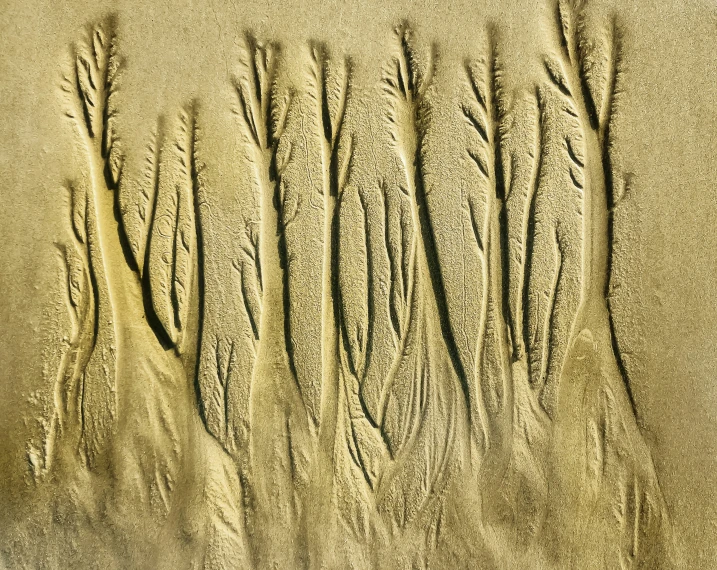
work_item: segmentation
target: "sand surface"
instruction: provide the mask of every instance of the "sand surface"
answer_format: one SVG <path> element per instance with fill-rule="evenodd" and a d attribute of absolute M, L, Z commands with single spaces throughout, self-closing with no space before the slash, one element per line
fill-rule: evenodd
<path fill-rule="evenodd" d="M 717 64 L 717 8 L 708 3 L 575 1 L 481 3 L 375 2 L 21 2 L 5 0 L 0 7 L 0 253 L 0 568 L 713 568 L 717 562 L 717 349 L 717 230 Z"/>

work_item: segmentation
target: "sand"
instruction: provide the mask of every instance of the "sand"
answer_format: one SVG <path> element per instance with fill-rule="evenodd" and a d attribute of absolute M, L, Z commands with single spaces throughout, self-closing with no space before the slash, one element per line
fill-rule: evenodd
<path fill-rule="evenodd" d="M 0 213 L 1 289 L 0 566 L 13 568 L 712 568 L 717 555 L 710 531 L 717 520 L 717 427 L 714 336 L 717 326 L 714 249 L 717 70 L 713 62 L 716 9 L 702 3 L 506 2 L 499 7 L 467 3 L 153 3 L 130 1 L 110 3 L 3 3 L 0 45 L 0 168 L 4 209 Z"/>

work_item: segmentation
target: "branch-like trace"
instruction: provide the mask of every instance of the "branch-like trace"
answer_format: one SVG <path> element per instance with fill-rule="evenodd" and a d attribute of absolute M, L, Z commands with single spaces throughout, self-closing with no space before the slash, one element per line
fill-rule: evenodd
<path fill-rule="evenodd" d="M 85 404 L 84 395 L 87 365 L 97 340 L 97 331 L 95 325 L 97 321 L 98 295 L 89 253 L 88 210 L 87 193 L 73 183 L 67 186 L 70 207 L 70 218 L 72 222 L 71 244 L 57 243 L 57 247 L 66 288 L 66 304 L 70 318 L 71 330 L 60 364 L 54 387 L 53 413 L 45 447 L 42 470 L 43 475 L 52 470 L 60 438 L 67 438 L 75 453 L 79 453 L 82 463 L 87 459 L 81 447 L 81 440 L 85 427 Z"/>
<path fill-rule="evenodd" d="M 644 563 L 646 567 L 656 562 L 654 554 L 637 552 L 635 534 L 652 535 L 656 545 L 655 553 L 664 552 L 662 542 L 668 538 L 666 512 L 649 451 L 639 432 L 627 377 L 616 342 L 609 292 L 612 269 L 613 230 L 612 225 L 614 206 L 620 195 L 615 188 L 612 158 L 614 151 L 610 128 L 615 118 L 615 105 L 621 66 L 622 36 L 615 19 L 611 19 L 606 39 L 607 54 L 599 47 L 600 43 L 588 40 L 586 2 L 582 0 L 557 0 L 557 13 L 561 42 L 561 57 L 546 59 L 547 75 L 554 87 L 560 92 L 567 123 L 577 126 L 578 134 L 565 137 L 562 150 L 567 164 L 569 182 L 581 202 L 582 232 L 581 266 L 579 275 L 580 299 L 567 336 L 564 330 L 565 314 L 560 314 L 557 307 L 569 286 L 567 275 L 572 236 L 563 235 L 562 223 L 555 225 L 555 259 L 560 260 L 548 301 L 545 327 L 552 337 L 547 343 L 550 354 L 544 358 L 540 373 L 542 386 L 541 403 L 552 417 L 584 417 L 574 426 L 565 420 L 559 428 L 563 439 L 573 428 L 583 442 L 585 424 L 607 422 L 599 399 L 609 393 L 609 412 L 621 426 L 621 433 L 608 437 L 604 433 L 597 452 L 601 457 L 614 452 L 611 476 L 604 472 L 597 479 L 587 478 L 583 484 L 592 485 L 591 493 L 581 496 L 581 505 L 570 522 L 581 536 L 604 535 L 606 523 L 600 513 L 600 504 L 615 500 L 612 477 L 633 479 L 635 494 L 639 487 L 646 490 L 632 504 L 622 498 L 623 510 L 649 508 L 653 513 L 649 521 L 634 517 L 634 527 L 621 531 L 632 536 L 621 538 L 616 551 L 622 565 L 627 558 L 633 564 Z M 568 476 L 584 477 L 583 467 L 566 460 L 560 468 L 576 470 Z M 583 353 L 571 361 L 571 351 Z M 582 365 L 591 369 L 575 373 Z M 563 378 L 569 370 L 575 378 Z"/>
<path fill-rule="evenodd" d="M 351 70 L 351 60 L 345 56 L 342 60 L 340 74 L 337 81 L 332 85 L 329 67 L 329 57 L 325 46 L 315 43 L 310 45 L 310 66 L 309 81 L 311 88 L 309 95 L 315 104 L 318 124 L 322 177 L 321 193 L 323 200 L 324 216 L 321 290 L 322 294 L 321 308 L 322 318 L 321 331 L 322 369 L 320 395 L 320 415 L 316 417 L 315 404 L 309 401 L 309 411 L 314 422 L 319 425 L 319 442 L 329 455 L 335 438 L 338 407 L 339 373 L 340 368 L 339 339 L 340 332 L 338 264 L 339 258 L 338 246 L 339 240 L 339 206 L 348 181 L 353 153 L 353 135 L 349 137 L 343 148 L 343 159 L 339 156 L 345 117 L 350 92 Z"/>
<path fill-rule="evenodd" d="M 400 346 L 406 329 L 407 317 L 406 312 L 411 310 L 408 301 L 412 293 L 412 282 L 414 258 L 413 233 L 410 224 L 406 224 L 402 204 L 402 192 L 396 196 L 398 201 L 392 215 L 388 187 L 384 179 L 380 179 L 379 188 L 381 193 L 384 224 L 384 240 L 383 245 L 389 265 L 389 281 L 388 314 L 391 325 L 392 338 L 395 351 L 401 352 Z M 398 236 L 391 229 L 396 225 L 391 223 L 391 219 L 398 219 L 399 223 L 397 228 Z M 378 415 L 380 424 L 383 413 L 381 410 Z M 382 410 L 383 406 L 378 407 Z"/>
<path fill-rule="evenodd" d="M 255 368 L 261 351 L 261 344 L 281 344 L 291 369 L 289 374 L 295 378 L 289 340 L 289 319 L 285 317 L 288 309 L 288 295 L 287 256 L 285 232 L 295 217 L 299 205 L 298 200 L 292 205 L 288 204 L 282 175 L 290 159 L 291 144 L 280 153 L 280 145 L 293 95 L 291 91 L 281 98 L 276 93 L 276 77 L 278 46 L 272 43 L 261 44 L 251 34 L 246 34 L 246 58 L 242 63 L 245 72 L 235 83 L 239 106 L 237 111 L 249 146 L 249 159 L 253 166 L 259 197 L 259 231 L 255 231 L 252 223 L 248 223 L 241 244 L 242 256 L 231 263 L 239 275 L 241 297 L 252 331 Z M 272 331 L 279 325 L 284 338 L 276 338 Z M 252 375 L 252 386 L 255 381 L 256 371 Z"/>
<path fill-rule="evenodd" d="M 167 341 L 180 354 L 195 349 L 191 319 L 195 316 L 192 306 L 200 295 L 201 283 L 197 282 L 201 244 L 198 240 L 198 234 L 202 232 L 198 222 L 198 175 L 194 148 L 196 136 L 196 111 L 193 104 L 182 109 L 178 116 L 175 136 L 172 145 L 172 150 L 157 177 L 158 183 L 150 228 L 146 271 L 152 302 L 152 308 L 161 325 L 160 334 L 164 334 Z"/>
<path fill-rule="evenodd" d="M 345 526 L 359 543 L 369 547 L 383 530 L 375 516 L 376 503 L 375 490 L 390 458 L 380 429 L 373 421 L 362 394 L 362 390 L 371 360 L 374 330 L 374 316 L 373 267 L 371 225 L 369 218 L 369 193 L 360 187 L 357 192 L 360 208 L 364 240 L 361 248 L 365 258 L 366 281 L 361 290 L 362 311 L 359 317 L 352 317 L 348 302 L 351 280 L 341 281 L 340 292 L 340 385 L 338 399 L 337 446 L 334 453 L 336 488 L 337 499 L 344 505 L 339 514 Z M 338 208 L 345 209 L 345 193 Z"/>
<path fill-rule="evenodd" d="M 136 184 L 139 190 L 135 200 L 131 200 L 131 204 L 121 204 L 123 226 L 126 231 L 134 265 L 139 273 L 141 279 L 146 279 L 145 275 L 150 265 L 147 245 L 150 237 L 159 190 L 160 166 L 163 160 L 162 153 L 165 132 L 163 120 L 161 116 L 151 134 L 145 150 L 142 173 Z M 150 287 L 147 280 L 143 287 Z"/>
<path fill-rule="evenodd" d="M 261 43 L 247 33 L 242 76 L 235 81 L 240 124 L 248 144 L 248 158 L 253 168 L 259 201 L 258 236 L 249 228 L 243 247 L 245 259 L 239 263 L 241 283 L 240 292 L 252 332 L 255 354 L 248 394 L 248 405 L 241 404 L 238 409 L 249 409 L 249 445 L 247 451 L 252 471 L 246 479 L 255 498 L 250 516 L 256 535 L 254 555 L 264 560 L 267 566 L 292 567 L 303 557 L 304 531 L 300 523 L 304 507 L 297 490 L 306 483 L 306 474 L 308 426 L 306 404 L 308 399 L 305 388 L 300 383 L 294 367 L 289 314 L 288 254 L 285 230 L 298 218 L 299 198 L 292 199 L 283 175 L 291 159 L 291 143 L 282 141 L 293 96 L 292 90 L 280 97 L 276 80 L 279 48 L 276 43 Z"/>
<path fill-rule="evenodd" d="M 80 422 L 79 435 L 81 440 L 76 449 L 78 461 L 91 465 L 108 444 L 116 410 L 115 354 L 105 348 L 110 338 L 116 338 L 117 322 L 115 308 L 126 291 L 112 286 L 122 279 L 119 274 L 124 263 L 122 252 L 113 246 L 113 223 L 106 220 L 114 218 L 114 197 L 121 174 L 123 159 L 115 132 L 115 110 L 112 104 L 120 62 L 115 53 L 113 23 L 111 19 L 105 23 L 93 27 L 85 40 L 74 47 L 74 60 L 70 75 L 65 77 L 61 87 L 66 96 L 68 106 L 67 115 L 72 121 L 82 149 L 86 153 L 88 164 L 86 185 L 72 191 L 72 220 L 76 243 L 74 249 L 81 252 L 78 243 L 84 244 L 86 259 L 83 263 L 92 288 L 91 299 L 81 302 L 93 311 L 94 340 L 90 344 L 78 339 L 83 348 L 69 348 L 70 360 L 82 355 L 73 365 L 72 381 L 62 380 L 72 385 L 81 379 L 76 412 L 79 416 L 69 421 Z M 67 375 L 67 360 L 62 359 L 61 376 Z M 103 346 L 101 351 L 94 350 L 97 345 Z"/>
<path fill-rule="evenodd" d="M 482 300 L 474 367 L 476 382 L 471 394 L 471 405 L 477 409 L 483 445 L 486 449 L 490 448 L 494 434 L 490 433 L 488 413 L 484 400 L 487 394 L 493 401 L 498 395 L 489 387 L 494 380 L 489 377 L 496 373 L 501 375 L 499 391 L 507 401 L 502 403 L 508 417 L 512 414 L 512 381 L 510 365 L 511 343 L 515 336 L 510 324 L 507 294 L 509 290 L 507 267 L 508 243 L 508 226 L 506 214 L 506 199 L 509 192 L 504 179 L 503 144 L 501 131 L 504 127 L 506 113 L 500 82 L 501 71 L 497 55 L 497 42 L 494 31 L 489 32 L 489 59 L 476 67 L 466 66 L 474 101 L 472 106 L 464 106 L 462 110 L 467 122 L 478 136 L 479 146 L 477 150 L 468 149 L 468 156 L 475 164 L 487 185 L 485 195 L 482 222 L 476 219 L 476 208 L 469 199 L 468 206 L 471 225 L 478 248 L 482 269 Z M 485 361 L 491 350 L 495 351 L 498 371 L 486 367 Z M 507 417 L 505 427 L 510 428 L 511 418 Z M 489 343 L 488 332 L 494 336 L 494 340 Z M 493 327 L 492 331 L 487 330 L 490 321 Z"/>
<path fill-rule="evenodd" d="M 388 118 L 389 132 L 403 168 L 404 182 L 398 186 L 410 210 L 410 231 L 401 223 L 400 246 L 391 238 L 388 217 L 386 246 L 393 280 L 401 272 L 401 279 L 392 284 L 390 314 L 396 348 L 395 356 L 381 389 L 376 420 L 383 433 L 393 461 L 387 464 L 378 484 L 376 493 L 378 509 L 385 517 L 392 536 L 403 532 L 418 520 L 427 524 L 426 533 L 443 509 L 443 490 L 449 479 L 459 442 L 467 396 L 464 372 L 458 356 L 448 317 L 444 290 L 426 198 L 424 179 L 425 168 L 423 143 L 427 128 L 428 103 L 426 97 L 433 75 L 435 48 L 431 49 L 426 69 L 423 73 L 412 46 L 411 30 L 405 23 L 396 28 L 397 52 L 385 75 L 383 86 L 391 106 Z M 403 273 L 403 259 L 408 249 L 408 269 Z"/>
<path fill-rule="evenodd" d="M 230 383 L 236 356 L 235 346 L 233 340 L 226 343 L 221 343 L 217 340 L 215 348 L 215 360 L 218 378 L 223 391 L 223 398 L 222 407 L 225 411 L 224 422 L 224 438 L 228 445 L 231 445 L 230 430 L 230 407 L 229 403 L 230 395 Z"/>
<path fill-rule="evenodd" d="M 263 288 L 259 247 L 259 234 L 253 228 L 253 224 L 247 223 L 244 234 L 241 238 L 241 255 L 232 261 L 232 266 L 237 273 L 240 281 L 240 295 L 246 316 L 251 326 L 251 344 L 255 359 L 259 339 L 259 326 L 261 321 Z"/>
<path fill-rule="evenodd" d="M 206 209 L 195 102 L 182 108 L 170 129 L 160 120 L 149 142 L 133 209 L 120 208 L 123 163 L 113 101 L 118 68 L 112 20 L 94 27 L 74 51 L 71 72 L 63 84 L 87 169 L 83 180 L 68 182 L 71 235 L 57 246 L 70 325 L 53 388 L 53 408 L 43 458 L 28 456 L 37 477 L 62 464 L 75 474 L 117 461 L 110 488 L 147 502 L 166 526 L 197 515 L 183 498 L 202 497 L 208 555 L 201 558 L 206 568 L 246 563 L 267 568 L 332 567 L 356 544 L 365 549 L 345 567 L 429 567 L 456 558 L 453 552 L 433 560 L 431 551 L 460 545 L 473 558 L 516 567 L 542 560 L 558 567 L 595 564 L 654 567 L 666 549 L 667 514 L 649 451 L 641 436 L 616 336 L 611 304 L 615 210 L 632 191 L 632 176 L 617 174 L 614 125 L 623 69 L 623 32 L 613 17 L 603 42 L 588 40 L 585 0 L 555 0 L 561 52 L 544 58 L 545 81 L 516 105 L 508 92 L 495 27 L 489 28 L 486 57 L 464 65 L 469 99 L 459 107 L 470 134 L 465 157 L 478 183 L 462 203 L 480 263 L 477 331 L 468 378 L 454 338 L 429 202 L 434 157 L 427 146 L 436 47 L 420 58 L 408 23 L 395 27 L 396 49 L 381 81 L 399 182 L 379 178 L 376 195 L 362 186 L 355 165 L 360 118 L 353 115 L 354 69 L 348 56 L 332 62 L 325 44 L 310 43 L 306 96 L 316 128 L 317 148 L 306 143 L 307 159 L 319 162 L 321 185 L 313 196 L 323 206 L 321 274 L 321 372 L 312 378 L 296 375 L 290 331 L 287 230 L 300 220 L 301 196 L 286 173 L 293 152 L 286 129 L 294 91 L 279 96 L 278 45 L 246 36 L 242 72 L 233 85 L 258 201 L 258 216 L 244 215 L 228 271 L 235 279 L 244 337 L 218 332 L 206 339 L 201 376 L 196 352 L 202 343 L 205 295 L 202 209 Z M 356 243 L 360 265 L 338 247 L 350 211 L 364 235 Z M 390 362 L 377 364 L 378 330 L 386 330 Z M 244 343 L 251 352 L 251 379 L 244 385 L 239 371 Z M 471 541 L 442 539 L 446 526 L 470 533 Z M 380 251 L 390 282 L 381 279 L 375 251 Z M 376 306 L 376 287 L 388 296 L 385 307 Z M 376 391 L 361 392 L 378 369 Z"/>
<path fill-rule="evenodd" d="M 67 113 L 75 129 L 80 175 L 70 186 L 72 243 L 58 245 L 64 267 L 71 331 L 54 386 L 54 413 L 50 423 L 46 465 L 54 467 L 49 524 L 71 525 L 78 537 L 108 524 L 101 532 L 107 552 L 125 552 L 127 543 L 154 557 L 159 554 L 144 548 L 175 532 L 174 521 L 194 518 L 199 511 L 185 497 L 203 497 L 202 515 L 197 518 L 197 536 L 207 537 L 197 557 L 206 562 L 224 556 L 242 564 L 245 560 L 244 530 L 238 527 L 237 474 L 228 468 L 230 458 L 205 431 L 197 412 L 194 388 L 196 348 L 201 342 L 204 288 L 199 188 L 204 184 L 196 156 L 195 106 L 182 110 L 174 151 L 165 153 L 157 139 L 151 144 L 146 186 L 138 199 L 139 236 L 129 233 L 119 195 L 123 182 L 123 159 L 116 133 L 114 98 L 119 61 L 115 51 L 115 30 L 112 18 L 89 29 L 86 38 L 74 46 L 72 68 L 62 85 L 69 107 Z M 77 552 L 82 540 L 65 545 L 60 531 L 51 551 L 61 553 L 60 565 L 93 558 L 97 552 Z M 165 161 L 176 160 L 177 170 L 169 169 L 171 184 L 161 184 L 160 152 Z M 168 223 L 158 221 L 154 200 L 167 195 Z M 169 244 L 158 257 L 163 265 L 157 276 L 152 249 Z M 173 350 L 161 341 L 161 334 L 173 334 Z M 161 323 L 147 308 L 163 311 Z M 168 230 L 165 242 L 156 237 L 159 231 Z M 55 565 L 41 552 L 42 564 Z M 165 289 L 153 289 L 158 281 Z M 219 488 L 228 491 L 217 497 Z"/>
<path fill-rule="evenodd" d="M 360 188 L 358 193 L 360 202 L 363 221 L 363 232 L 365 237 L 364 248 L 366 255 L 366 274 L 365 297 L 366 319 L 354 336 L 355 341 L 350 344 L 354 347 L 352 351 L 354 355 L 351 360 L 351 370 L 362 386 L 366 378 L 372 359 L 373 352 L 375 311 L 374 276 L 375 271 L 373 257 L 373 239 L 371 233 L 370 210 L 369 194 L 366 189 Z M 361 398 L 362 410 L 364 416 L 368 422 L 372 422 L 371 417 L 366 408 L 363 398 Z M 348 337 L 348 330 L 343 333 Z"/>

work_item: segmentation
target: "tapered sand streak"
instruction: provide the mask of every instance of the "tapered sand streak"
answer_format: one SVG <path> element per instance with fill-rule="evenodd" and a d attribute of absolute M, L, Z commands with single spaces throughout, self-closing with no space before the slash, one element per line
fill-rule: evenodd
<path fill-rule="evenodd" d="M 252 545 L 258 567 L 296 567 L 305 556 L 298 509 L 286 507 L 297 503 L 296 487 L 299 479 L 305 477 L 304 468 L 298 461 L 309 452 L 303 447 L 308 436 L 307 414 L 287 348 L 288 314 L 287 260 L 284 233 L 287 221 L 283 175 L 291 152 L 290 146 L 280 155 L 280 144 L 291 99 L 291 92 L 281 102 L 276 93 L 275 78 L 278 46 L 272 43 L 262 44 L 247 34 L 245 74 L 235 85 L 239 101 L 239 113 L 249 145 L 251 161 L 258 190 L 260 224 L 258 255 L 255 260 L 261 280 L 261 313 L 259 319 L 257 346 L 250 387 L 250 479 L 256 493 L 254 519 L 257 536 Z"/>

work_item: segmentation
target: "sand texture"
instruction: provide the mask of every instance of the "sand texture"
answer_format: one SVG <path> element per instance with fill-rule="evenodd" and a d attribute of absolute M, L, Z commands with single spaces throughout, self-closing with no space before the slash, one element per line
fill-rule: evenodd
<path fill-rule="evenodd" d="M 717 567 L 717 304 L 717 198 L 717 7 L 703 3 L 512 0 L 499 6 L 461 2 L 141 2 L 6 2 L 0 7 L 0 198 L 0 318 L 0 568 L 295 569 L 709 569 Z"/>

